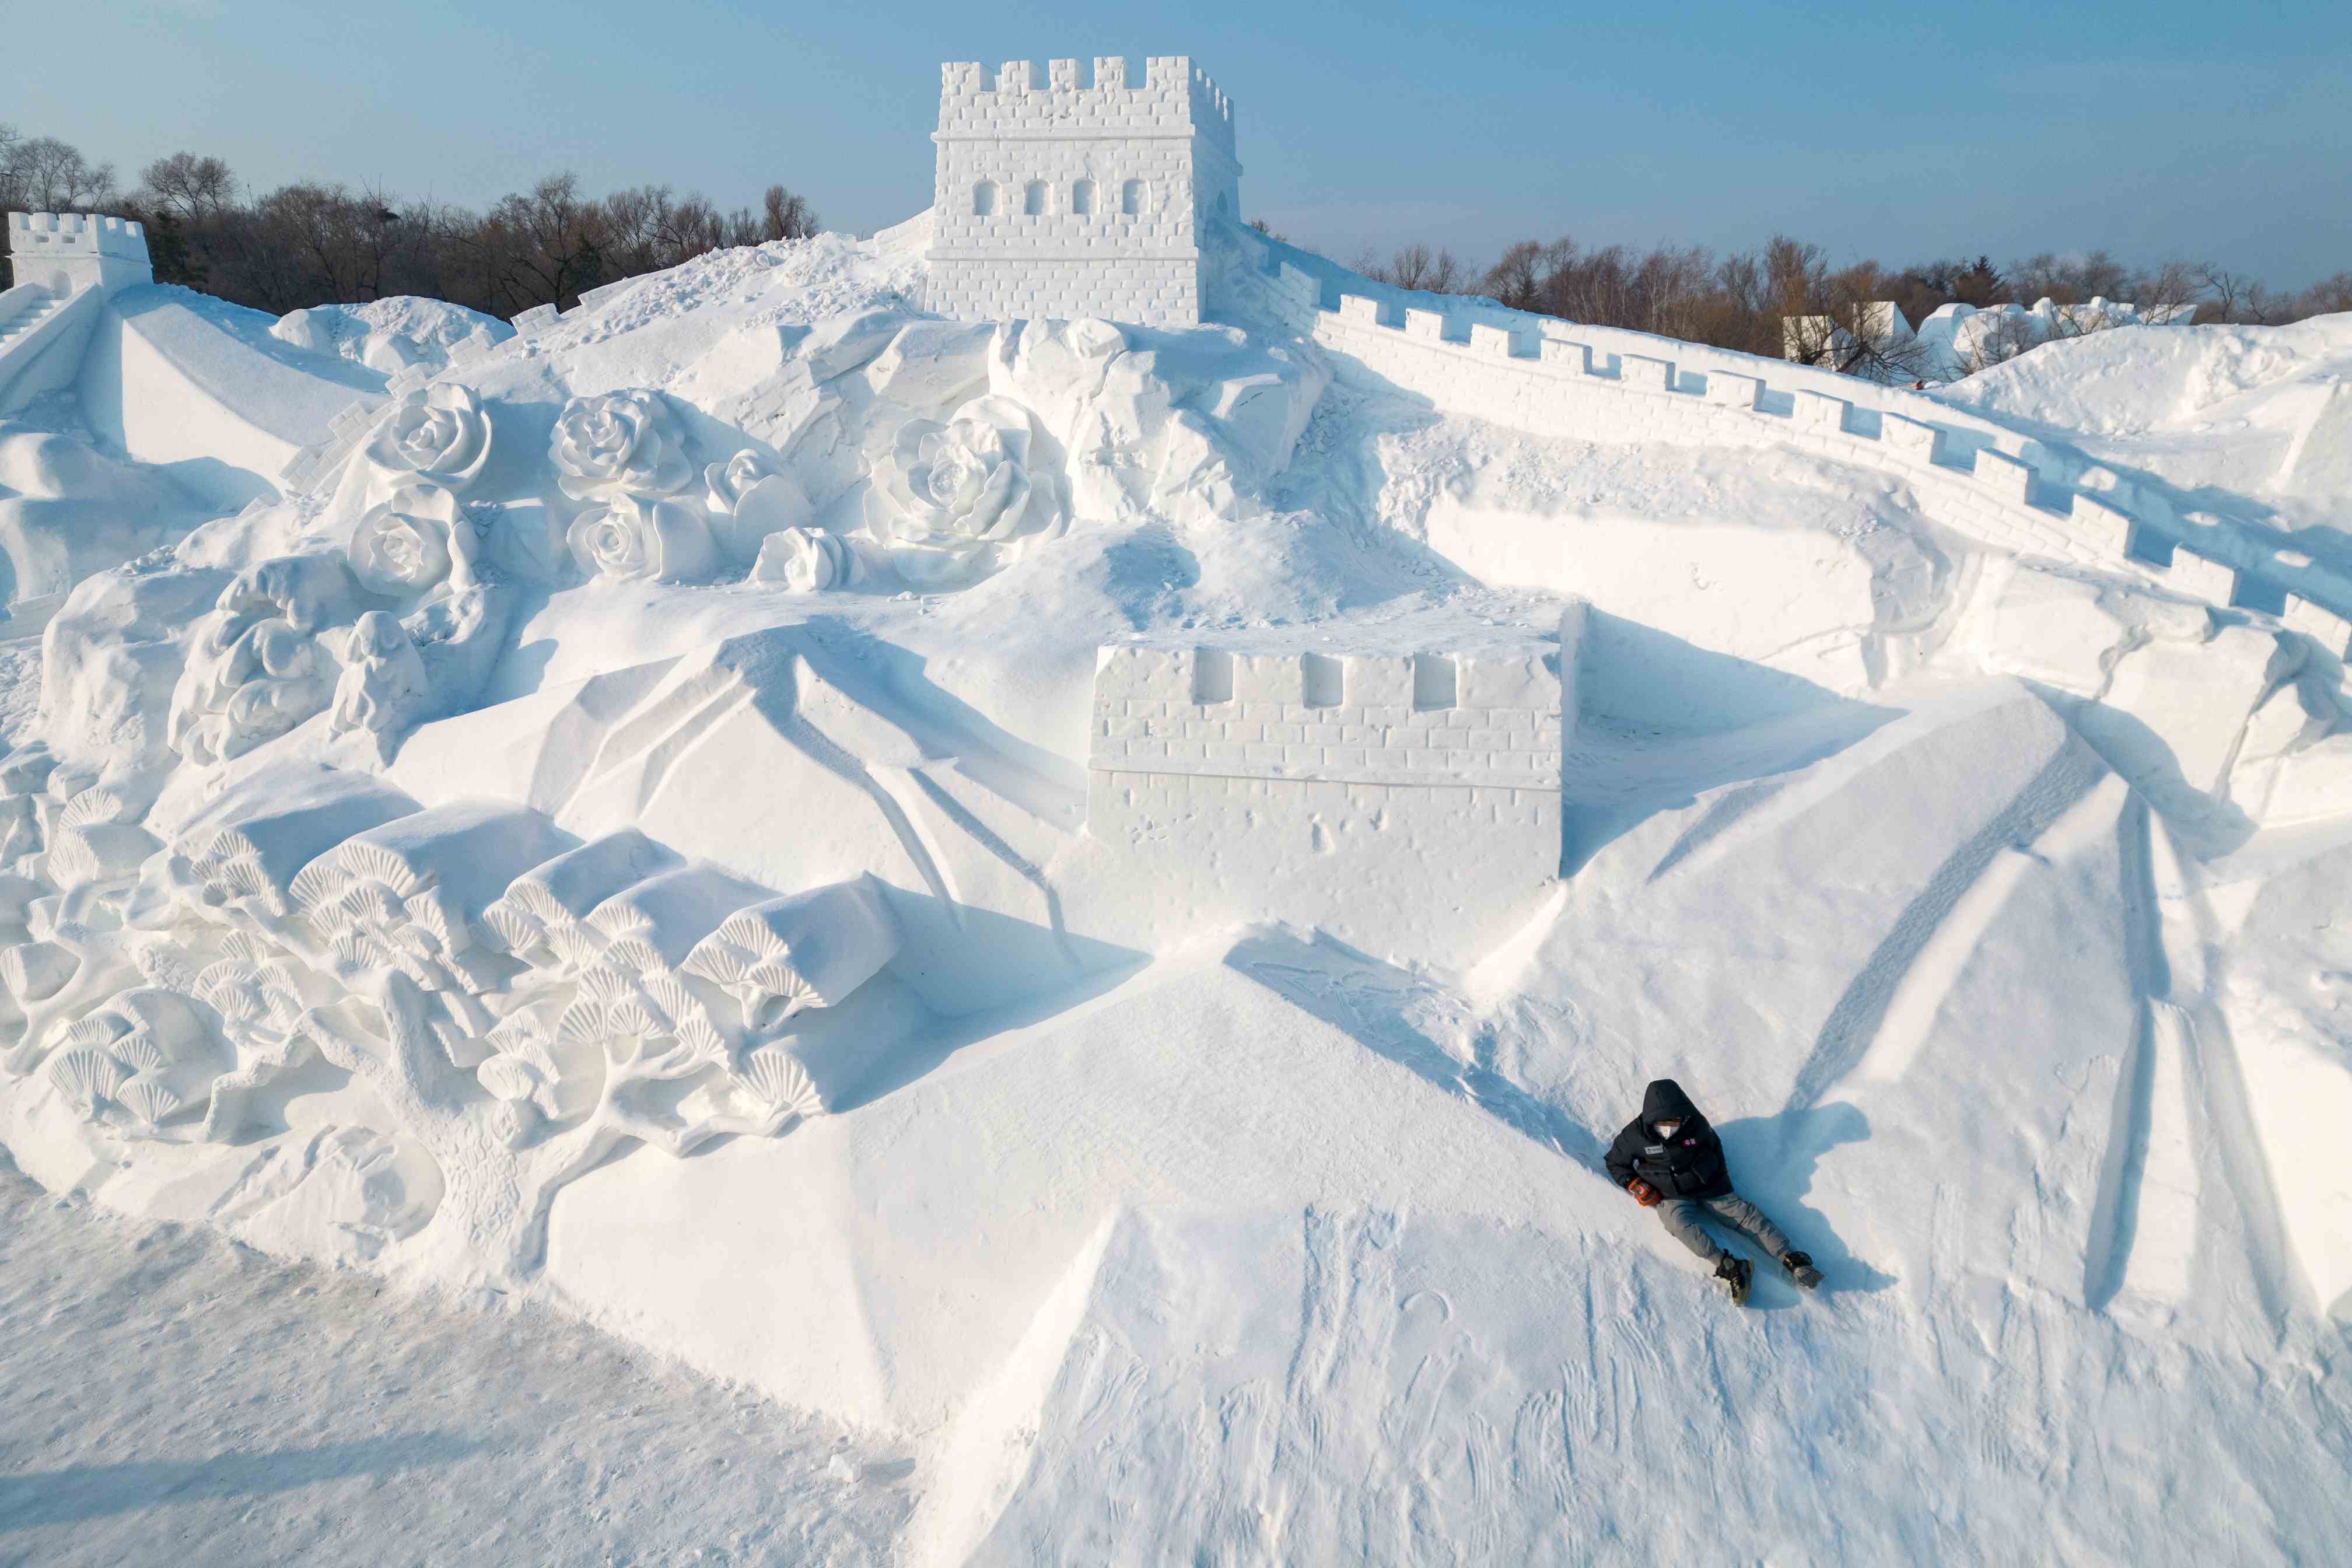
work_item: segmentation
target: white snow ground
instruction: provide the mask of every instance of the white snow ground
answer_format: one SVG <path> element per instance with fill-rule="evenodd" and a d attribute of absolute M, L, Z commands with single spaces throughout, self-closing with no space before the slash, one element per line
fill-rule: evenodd
<path fill-rule="evenodd" d="M 129 1220 L 48 1195 L 12 1169 L 0 1170 L 0 1560 L 13 1565 L 389 1563 L 886 1563 L 910 1503 L 911 1461 L 893 1448 L 675 1369 L 540 1306 L 464 1309 L 419 1298 L 349 1271 L 275 1261 L 205 1228 Z"/>

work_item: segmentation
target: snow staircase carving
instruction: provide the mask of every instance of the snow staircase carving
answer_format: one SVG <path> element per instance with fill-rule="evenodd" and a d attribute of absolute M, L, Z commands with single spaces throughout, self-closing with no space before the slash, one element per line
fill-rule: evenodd
<path fill-rule="evenodd" d="M 1934 420 L 1941 405 L 1916 398 L 1916 415 L 1882 411 L 1803 386 L 1781 391 L 1757 375 L 1678 367 L 1673 340 L 1655 339 L 1657 356 L 1604 353 L 1581 340 L 1576 324 L 1463 300 L 1465 315 L 1406 305 L 1397 292 L 1362 279 L 1341 285 L 1330 300 L 1322 279 L 1285 260 L 1257 234 L 1230 224 L 1223 231 L 1265 285 L 1259 301 L 1290 328 L 1332 352 L 1343 379 L 1371 389 L 1403 388 L 1447 410 L 1534 434 L 1606 441 L 1659 440 L 1738 447 L 1786 441 L 1829 458 L 1899 473 L 1932 521 L 2029 556 L 2145 574 L 2173 591 L 2215 604 L 2278 612 L 2283 622 L 2342 657 L 2352 639 L 2352 584 L 2294 553 L 2271 548 L 2235 531 L 2198 528 L 2147 507 L 2135 516 L 2120 497 L 2052 483 L 2021 455 L 1983 445 L 1968 451 Z"/>
<path fill-rule="evenodd" d="M 102 302 L 119 289 L 152 282 L 152 276 L 142 225 L 118 218 L 70 214 L 10 212 L 6 216 L 14 286 L 0 293 L 0 415 L 19 409 L 39 395 L 71 384 L 79 374 L 83 353 Z"/>

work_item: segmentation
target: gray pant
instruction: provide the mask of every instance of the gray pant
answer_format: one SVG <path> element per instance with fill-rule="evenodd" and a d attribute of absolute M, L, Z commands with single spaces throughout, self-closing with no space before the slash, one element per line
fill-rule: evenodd
<path fill-rule="evenodd" d="M 1734 1193 L 1706 1200 L 1668 1199 L 1656 1206 L 1664 1228 L 1699 1258 L 1714 1266 L 1730 1255 L 1714 1240 L 1701 1222 L 1707 1215 L 1749 1237 L 1775 1262 L 1792 1249 L 1786 1237 L 1758 1207 Z"/>

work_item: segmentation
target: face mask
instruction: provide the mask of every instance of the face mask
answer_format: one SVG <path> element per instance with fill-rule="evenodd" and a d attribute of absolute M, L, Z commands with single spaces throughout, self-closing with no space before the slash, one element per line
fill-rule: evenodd
<path fill-rule="evenodd" d="M 1671 1139 L 1678 1132 L 1682 1125 L 1681 1121 L 1663 1121 L 1656 1124 L 1656 1131 L 1661 1138 Z"/>

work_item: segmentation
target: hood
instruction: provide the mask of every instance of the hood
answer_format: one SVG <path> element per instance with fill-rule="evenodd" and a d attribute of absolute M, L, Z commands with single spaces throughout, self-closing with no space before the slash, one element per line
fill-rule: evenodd
<path fill-rule="evenodd" d="M 1675 1080 L 1667 1079 L 1652 1081 L 1648 1086 L 1643 1102 L 1642 1120 L 1644 1125 L 1653 1127 L 1662 1120 L 1677 1120 L 1686 1122 L 1698 1119 L 1699 1113 L 1687 1096 Z"/>

